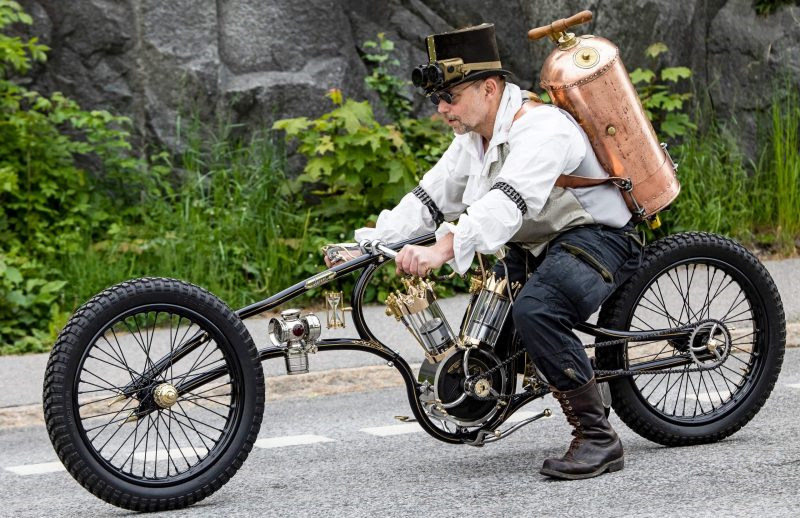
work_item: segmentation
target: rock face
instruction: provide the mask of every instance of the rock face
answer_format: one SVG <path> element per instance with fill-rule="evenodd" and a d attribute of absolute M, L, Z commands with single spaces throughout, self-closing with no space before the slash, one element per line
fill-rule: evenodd
<path fill-rule="evenodd" d="M 23 0 L 23 6 L 36 20 L 29 32 L 51 47 L 48 62 L 34 70 L 32 86 L 45 92 L 62 91 L 87 108 L 103 108 L 132 117 L 140 143 L 156 143 L 176 150 L 189 117 L 211 125 L 221 120 L 253 129 L 268 127 L 277 117 L 318 116 L 331 106 L 324 94 L 329 88 L 341 88 L 347 97 L 377 99 L 364 85 L 363 42 L 382 32 L 396 44 L 397 75 L 406 78 L 413 67 L 425 61 L 425 35 L 485 21 L 495 22 L 503 66 L 515 72 L 519 85 L 538 90 L 539 67 L 553 47 L 548 41 L 528 42 L 526 30 L 589 8 L 595 20 L 574 32 L 602 35 L 618 45 L 627 68 L 652 67 L 642 52 L 649 44 L 662 40 L 670 49 L 665 65 L 685 65 L 693 69 L 696 92 L 707 92 L 710 104 L 723 117 L 736 116 L 743 147 L 754 154 L 756 111 L 768 104 L 774 78 L 786 77 L 796 89 L 800 79 L 800 7 L 788 6 L 767 17 L 755 15 L 751 0 L 553 0 L 488 2 L 484 0 L 221 0 L 69 0 Z M 433 107 L 409 90 L 419 114 L 430 113 Z"/>

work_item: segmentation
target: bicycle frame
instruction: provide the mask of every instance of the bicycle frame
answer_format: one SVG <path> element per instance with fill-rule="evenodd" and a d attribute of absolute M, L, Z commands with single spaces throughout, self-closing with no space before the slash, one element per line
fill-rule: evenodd
<path fill-rule="evenodd" d="M 364 318 L 362 303 L 366 287 L 379 266 L 389 260 L 386 255 L 374 249 L 368 253 L 319 273 L 268 298 L 245 307 L 236 312 L 241 319 L 246 319 L 273 309 L 312 289 L 359 270 L 363 270 L 357 280 L 351 294 L 352 318 L 359 338 L 320 339 L 315 342 L 318 352 L 353 350 L 371 353 L 381 358 L 400 373 L 405 383 L 410 406 L 417 421 L 427 433 L 444 442 L 456 444 L 466 443 L 479 444 L 490 441 L 484 438 L 524 405 L 546 394 L 547 390 L 532 390 L 514 394 L 505 402 L 502 410 L 498 412 L 480 429 L 469 431 L 464 428 L 453 433 L 444 430 L 434 425 L 420 400 L 420 384 L 408 362 L 396 351 L 383 344 L 370 330 Z M 206 337 L 204 333 L 199 333 L 168 355 L 156 362 L 139 380 L 143 382 L 162 372 L 169 364 L 188 354 L 204 343 Z M 634 341 L 647 333 L 606 329 L 586 322 L 577 325 L 575 329 L 596 338 L 607 339 L 629 338 Z M 187 380 L 175 387 L 180 395 L 225 375 L 225 367 L 219 367 Z M 639 368 L 643 371 L 658 368 L 675 367 L 689 363 L 682 358 L 674 357 L 649 363 Z M 287 346 L 270 346 L 258 350 L 258 357 L 260 361 L 282 357 L 286 354 Z M 407 244 L 428 245 L 435 241 L 434 234 L 428 234 L 384 247 L 398 251 Z M 672 332 L 662 338 L 688 339 L 692 331 Z M 135 382 L 131 382 L 121 393 L 127 395 L 144 388 Z M 524 424 L 549 414 L 545 412 L 527 420 Z M 598 377 L 598 381 L 608 381 L 619 376 Z M 505 432 L 505 436 L 522 425 L 518 425 Z"/>

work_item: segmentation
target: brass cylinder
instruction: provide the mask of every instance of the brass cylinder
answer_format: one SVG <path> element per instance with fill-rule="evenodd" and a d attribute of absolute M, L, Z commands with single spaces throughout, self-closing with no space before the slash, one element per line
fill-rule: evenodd
<path fill-rule="evenodd" d="M 604 38 L 587 35 L 577 38 L 578 44 L 568 48 L 556 48 L 545 61 L 541 73 L 541 85 L 549 94 L 554 104 L 570 113 L 585 131 L 600 163 L 611 176 L 630 179 L 633 186 L 632 193 L 623 193 L 626 202 L 633 213 L 643 218 L 654 215 L 672 202 L 680 191 L 680 185 L 676 177 L 674 164 L 660 144 L 653 128 L 645 113 L 638 95 L 620 58 L 618 47 Z"/>

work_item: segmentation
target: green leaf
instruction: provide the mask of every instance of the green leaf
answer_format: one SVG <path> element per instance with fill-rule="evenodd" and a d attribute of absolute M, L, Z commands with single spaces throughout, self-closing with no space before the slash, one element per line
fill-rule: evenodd
<path fill-rule="evenodd" d="M 389 183 L 395 183 L 400 181 L 404 178 L 406 170 L 403 166 L 402 163 L 394 160 L 387 162 L 386 166 L 389 172 Z"/>
<path fill-rule="evenodd" d="M 6 298 L 7 302 L 13 306 L 23 307 L 24 308 L 29 305 L 28 299 L 20 291 L 16 290 L 12 290 L 6 294 Z"/>
<path fill-rule="evenodd" d="M 278 120 L 273 124 L 272 129 L 285 131 L 288 136 L 293 136 L 297 135 L 308 128 L 312 123 L 305 117 L 300 117 L 298 118 L 286 119 Z"/>
<path fill-rule="evenodd" d="M 647 47 L 645 51 L 645 55 L 652 58 L 656 58 L 658 56 L 663 53 L 668 52 L 668 47 L 662 42 L 656 42 Z"/>
<path fill-rule="evenodd" d="M 669 95 L 662 103 L 661 109 L 669 112 L 682 109 L 683 105 L 683 100 L 681 96 L 677 95 Z"/>
<path fill-rule="evenodd" d="M 41 292 L 46 293 L 54 293 L 62 290 L 65 285 L 66 287 L 67 281 L 60 280 L 58 281 L 52 281 L 48 282 L 41 288 Z"/>
<path fill-rule="evenodd" d="M 372 127 L 375 121 L 371 106 L 366 101 L 360 102 L 356 102 L 349 99 L 338 111 L 346 131 L 351 134 L 355 133 L 363 126 Z"/>
<path fill-rule="evenodd" d="M 327 151 L 334 151 L 335 147 L 332 139 L 330 135 L 325 135 L 321 137 L 319 142 L 316 148 L 316 154 L 320 155 L 324 155 Z"/>
<path fill-rule="evenodd" d="M 633 84 L 646 83 L 651 83 L 656 76 L 654 72 L 650 70 L 645 70 L 638 68 L 630 73 L 630 77 Z"/>
<path fill-rule="evenodd" d="M 13 267 L 7 267 L 5 274 L 6 279 L 10 282 L 15 285 L 22 283 L 23 277 L 21 273 L 17 268 Z"/>
<path fill-rule="evenodd" d="M 328 175 L 332 172 L 332 167 L 329 159 L 321 158 L 311 158 L 308 162 L 304 170 L 308 177 L 314 181 L 318 180 L 322 177 Z"/>
<path fill-rule="evenodd" d="M 690 121 L 689 116 L 683 113 L 668 113 L 665 118 L 660 127 L 662 132 L 673 138 L 685 135 L 690 130 L 696 130 L 696 125 Z"/>
<path fill-rule="evenodd" d="M 670 67 L 668 68 L 664 68 L 661 72 L 661 79 L 664 81 L 669 81 L 676 82 L 681 79 L 689 78 L 693 75 L 690 69 L 686 67 Z"/>

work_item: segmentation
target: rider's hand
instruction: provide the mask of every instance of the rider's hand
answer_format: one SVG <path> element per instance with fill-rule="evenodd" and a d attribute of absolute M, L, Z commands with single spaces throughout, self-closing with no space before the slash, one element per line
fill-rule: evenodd
<path fill-rule="evenodd" d="M 402 273 L 423 277 L 427 276 L 430 270 L 438 268 L 454 257 L 453 250 L 453 234 L 448 234 L 431 247 L 427 247 L 412 245 L 407 245 L 402 248 L 395 259 L 396 265 L 396 271 L 399 276 Z"/>

